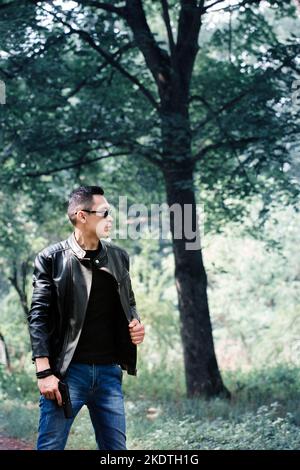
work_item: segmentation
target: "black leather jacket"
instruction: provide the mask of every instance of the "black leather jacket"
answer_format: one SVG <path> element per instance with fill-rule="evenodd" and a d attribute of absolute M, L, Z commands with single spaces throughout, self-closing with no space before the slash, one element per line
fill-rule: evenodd
<path fill-rule="evenodd" d="M 31 307 L 28 315 L 29 329 L 32 347 L 32 359 L 39 357 L 49 357 L 50 365 L 58 377 L 63 377 L 71 361 L 77 345 L 83 325 L 91 287 L 92 277 L 91 261 L 85 257 L 86 253 L 77 242 L 73 232 L 68 239 L 47 247 L 36 256 L 33 277 L 33 291 Z M 137 311 L 129 273 L 129 256 L 125 250 L 112 243 L 101 239 L 102 248 L 93 262 L 97 268 L 104 268 L 117 279 L 122 310 L 119 324 L 116 329 L 118 335 L 117 339 L 119 360 L 121 367 L 131 375 L 136 375 L 137 346 L 132 343 L 129 333 L 128 323 L 134 318 L 141 320 Z"/>

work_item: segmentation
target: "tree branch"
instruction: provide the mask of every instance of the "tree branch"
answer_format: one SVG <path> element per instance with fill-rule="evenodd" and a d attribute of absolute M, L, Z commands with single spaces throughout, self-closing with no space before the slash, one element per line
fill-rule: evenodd
<path fill-rule="evenodd" d="M 5 351 L 5 355 L 6 363 L 4 361 L 4 363 L 7 367 L 7 368 L 10 372 L 12 371 L 10 361 L 10 357 L 8 349 L 4 336 L 3 336 L 0 331 L 0 341 L 3 343 Z"/>
<path fill-rule="evenodd" d="M 12 61 L 13 67 L 12 71 L 4 71 L 1 69 L 2 73 L 6 74 L 6 77 L 10 79 L 16 78 L 20 72 L 38 56 L 45 53 L 49 48 L 55 45 L 61 41 L 65 39 L 65 38 L 69 33 L 65 33 L 58 36 L 50 36 L 38 51 L 34 51 L 31 55 L 26 57 L 20 64 L 18 61 Z M 10 56 L 7 60 L 11 60 Z"/>
<path fill-rule="evenodd" d="M 183 73 L 184 77 L 184 84 L 187 90 L 188 90 L 194 63 L 199 48 L 198 43 L 198 39 L 201 26 L 201 22 L 203 11 L 204 0 L 200 0 L 199 6 L 197 0 L 180 0 L 181 7 L 178 24 L 178 31 L 176 49 L 180 69 Z"/>
<path fill-rule="evenodd" d="M 146 63 L 156 82 L 159 88 L 164 87 L 169 75 L 167 71 L 170 65 L 170 60 L 167 53 L 159 47 L 152 33 L 148 24 L 141 0 L 126 0 L 126 7 L 116 7 L 105 2 L 101 2 L 90 0 L 82 0 L 80 3 L 84 5 L 94 6 L 117 14 L 126 20 L 133 33 L 137 46 L 144 56 Z M 170 22 L 168 19 L 168 11 L 166 10 L 167 4 L 167 0 L 161 0 L 164 4 L 164 18 L 166 22 L 171 52 L 174 47 L 174 41 L 172 38 L 172 32 L 169 26 Z"/>
<path fill-rule="evenodd" d="M 145 58 L 146 63 L 156 82 L 160 92 L 168 84 L 170 77 L 170 58 L 167 52 L 159 47 L 152 33 L 148 24 L 141 0 L 126 0 L 127 22 L 133 33 L 137 45 Z"/>
<path fill-rule="evenodd" d="M 214 1 L 211 3 L 207 5 L 203 8 L 206 13 L 210 8 L 211 8 L 216 5 L 220 3 L 224 3 L 224 0 L 218 0 Z"/>
<path fill-rule="evenodd" d="M 169 13 L 169 9 L 168 0 L 161 0 L 162 7 L 163 11 L 163 18 L 166 26 L 168 37 L 170 50 L 171 56 L 172 57 L 174 56 L 175 46 L 175 44 L 171 26 L 171 23 Z"/>
<path fill-rule="evenodd" d="M 216 144 L 212 144 L 200 150 L 193 158 L 194 161 L 199 161 L 208 151 L 217 149 L 221 147 L 226 147 L 231 149 L 238 163 L 238 165 L 242 170 L 249 183 L 252 184 L 251 180 L 244 166 L 240 160 L 239 156 L 237 152 L 237 148 L 242 148 L 250 143 L 256 142 L 266 137 L 248 137 L 242 138 L 237 140 L 231 137 L 227 130 L 223 125 L 218 113 L 216 113 L 210 105 L 205 99 L 201 97 L 201 100 L 208 109 L 210 113 L 216 121 L 218 127 L 222 136 L 223 136 L 225 140 Z"/>
<path fill-rule="evenodd" d="M 76 85 L 74 89 L 67 94 L 65 98 L 68 99 L 75 95 L 87 84 L 91 81 L 90 76 L 90 75 L 81 80 L 77 85 Z M 112 55 L 113 58 L 117 57 L 119 58 L 121 57 L 123 52 L 133 47 L 133 43 L 128 43 L 122 47 Z M 104 62 L 96 69 L 95 74 L 97 74 L 103 70 L 108 65 L 108 61 L 107 60 Z"/>
<path fill-rule="evenodd" d="M 211 119 L 217 116 L 219 117 L 222 112 L 226 111 L 231 108 L 240 101 L 251 92 L 256 89 L 257 85 L 265 80 L 268 75 L 273 76 L 280 72 L 283 67 L 289 66 L 293 69 L 293 65 L 292 61 L 299 55 L 297 50 L 293 56 L 286 57 L 280 65 L 275 69 L 267 69 L 263 74 L 259 76 L 255 76 L 252 84 L 238 95 L 233 98 L 216 110 L 213 110 L 212 108 L 206 100 L 206 99 L 199 95 L 194 95 L 190 98 L 190 102 L 198 100 L 202 102 L 207 108 L 210 112 L 210 116 L 206 117 L 197 127 L 197 129 L 201 128 L 211 121 Z"/>
<path fill-rule="evenodd" d="M 20 180 L 27 177 L 30 178 L 37 178 L 43 176 L 47 176 L 65 170 L 79 167 L 91 164 L 98 161 L 109 158 L 128 155 L 128 151 L 121 152 L 111 153 L 104 156 L 88 159 L 83 159 L 82 157 L 75 161 L 69 164 L 59 167 L 51 169 L 34 172 L 28 172 L 20 176 Z M 152 163 L 159 166 L 160 161 L 151 155 L 151 153 L 145 153 L 144 157 L 148 159 Z M 88 153 L 99 148 L 103 148 L 103 146 L 91 149 L 86 153 Z M 2 180 L 2 184 L 6 183 L 8 178 L 6 178 L 4 183 Z"/>
<path fill-rule="evenodd" d="M 79 3 L 84 6 L 89 6 L 104 10 L 108 12 L 114 13 L 123 18 L 126 18 L 126 8 L 124 7 L 117 7 L 108 3 L 104 2 L 89 0 L 80 0 Z"/>
<path fill-rule="evenodd" d="M 4 77 L 5 78 L 10 79 L 14 78 L 14 75 L 9 72 L 5 71 L 4 69 L 0 68 L 0 75 L 1 73 Z"/>
<path fill-rule="evenodd" d="M 106 59 L 108 63 L 114 67 L 123 75 L 129 80 L 136 85 L 137 85 L 140 90 L 147 98 L 155 109 L 159 110 L 159 106 L 151 92 L 134 76 L 132 75 L 125 69 L 114 59 L 112 55 L 107 52 L 100 46 L 96 44 L 90 35 L 86 31 L 80 30 L 71 29 L 77 34 L 91 46 L 95 50 Z"/>
<path fill-rule="evenodd" d="M 100 45 L 96 44 L 94 40 L 90 34 L 86 31 L 80 29 L 76 29 L 67 22 L 65 21 L 55 13 L 51 12 L 50 14 L 59 22 L 68 28 L 69 28 L 70 32 L 79 36 L 103 57 L 105 58 L 107 62 L 115 68 L 123 75 L 129 80 L 136 85 L 137 85 L 140 90 L 147 98 L 155 109 L 159 110 L 159 106 L 152 94 L 136 77 L 132 75 L 122 66 L 114 59 L 113 55 L 104 50 Z M 49 11 L 46 12 L 49 14 Z"/>
<path fill-rule="evenodd" d="M 200 150 L 193 158 L 194 161 L 198 161 L 202 159 L 205 155 L 207 153 L 212 150 L 216 150 L 222 148 L 230 148 L 235 149 L 244 147 L 244 146 L 258 141 L 266 137 L 261 137 L 258 136 L 254 137 L 249 137 L 238 139 L 239 140 L 233 139 L 228 139 L 224 141 L 213 144 L 210 144 Z"/>
<path fill-rule="evenodd" d="M 214 10 L 209 11 L 213 6 L 219 3 L 223 3 L 221 2 L 225 0 L 221 0 L 214 2 L 211 4 L 204 7 L 204 11 L 209 13 L 213 13 L 221 11 L 233 11 L 247 5 L 259 5 L 260 2 L 261 4 L 261 0 L 244 0 L 241 2 L 221 8 Z"/>
<path fill-rule="evenodd" d="M 177 47 L 179 51 L 184 50 L 188 47 L 195 47 L 195 40 L 197 41 L 200 29 L 201 23 L 201 19 L 203 11 L 204 0 L 201 0 L 199 6 L 197 0 L 180 0 L 181 8 L 179 16 L 178 25 Z"/>
<path fill-rule="evenodd" d="M 123 152 L 119 152 L 117 153 L 112 153 L 104 156 L 83 160 L 82 157 L 74 162 L 63 166 L 43 171 L 35 172 L 29 172 L 22 175 L 22 178 L 28 177 L 33 178 L 49 175 L 68 169 L 79 167 L 85 165 L 91 164 L 97 161 L 99 161 L 108 158 L 127 155 L 127 153 Z M 101 147 L 95 147 L 97 148 L 90 149 L 87 153 L 91 152 L 91 151 L 99 149 Z"/>
<path fill-rule="evenodd" d="M 106 155 L 94 158 L 89 159 L 85 159 L 86 155 L 92 151 L 105 148 L 103 144 L 102 144 L 89 150 L 82 156 L 77 160 L 52 169 L 33 172 L 28 172 L 21 175 L 13 175 L 14 179 L 14 182 L 24 178 L 37 178 L 41 176 L 45 176 L 60 172 L 61 171 L 74 168 L 78 168 L 82 166 L 91 164 L 98 161 L 109 158 L 112 158 L 120 156 L 128 156 L 129 153 L 137 152 L 141 155 L 147 159 L 153 164 L 160 166 L 162 161 L 154 156 L 153 149 L 135 141 L 127 143 L 126 142 L 127 148 L 120 152 L 110 153 Z M 6 176 L 1 182 L 4 186 L 9 180 L 9 176 Z M 114 143 L 113 145 L 118 145 L 118 143 Z"/>
<path fill-rule="evenodd" d="M 13 264 L 13 268 L 12 275 L 7 277 L 9 278 L 8 279 L 17 292 L 23 309 L 25 314 L 26 317 L 28 313 L 28 308 L 26 291 L 22 289 L 19 284 L 18 279 L 18 275 L 16 263 L 14 260 Z M 22 279 L 21 282 L 23 287 L 26 286 L 26 280 Z M 24 274 L 23 267 L 21 267 L 21 275 L 23 275 Z M 27 268 L 26 271 L 27 273 Z"/>
<path fill-rule="evenodd" d="M 153 164 L 161 168 L 162 164 L 162 158 L 157 158 L 159 157 L 154 155 L 159 153 L 161 157 L 162 155 L 160 152 L 156 150 L 154 152 L 153 148 L 140 143 L 135 140 L 129 142 L 129 149 L 131 153 L 137 152 L 144 157 Z"/>
<path fill-rule="evenodd" d="M 0 10 L 13 6 L 17 6 L 15 5 L 20 4 L 20 1 L 12 1 L 8 3 L 2 3 L 0 6 Z"/>
<path fill-rule="evenodd" d="M 116 7 L 105 2 L 101 2 L 90 0 L 82 0 L 80 3 L 84 5 L 94 6 L 117 14 L 126 20 L 133 33 L 137 46 L 143 54 L 147 65 L 152 75 L 158 86 L 159 90 L 165 87 L 169 78 L 170 59 L 167 53 L 159 47 L 152 33 L 148 24 L 141 0 L 126 0 L 126 7 Z M 167 0 L 161 0 L 163 7 L 164 19 L 167 29 L 171 54 L 175 50 L 175 46 L 170 23 Z M 159 109 L 156 104 L 156 109 Z"/>

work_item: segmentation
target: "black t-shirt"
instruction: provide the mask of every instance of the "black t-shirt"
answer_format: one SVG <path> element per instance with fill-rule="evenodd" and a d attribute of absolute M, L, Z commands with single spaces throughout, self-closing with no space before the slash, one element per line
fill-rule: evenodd
<path fill-rule="evenodd" d="M 102 248 L 100 243 L 97 250 L 86 250 L 86 258 L 90 258 L 92 267 L 92 284 L 83 328 L 72 361 L 76 362 L 100 364 L 107 364 L 117 362 L 116 328 L 117 321 L 117 317 L 120 313 L 120 302 L 117 282 L 113 275 L 102 269 L 95 267 L 92 261 Z"/>

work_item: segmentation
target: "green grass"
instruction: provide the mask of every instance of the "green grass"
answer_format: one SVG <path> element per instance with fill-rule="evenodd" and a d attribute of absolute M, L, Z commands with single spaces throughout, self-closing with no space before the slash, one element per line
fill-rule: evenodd
<path fill-rule="evenodd" d="M 124 387 L 127 422 L 127 440 L 129 449 L 195 449 L 300 449 L 300 414 L 299 405 L 300 369 L 283 365 L 275 368 L 255 370 L 245 373 L 239 372 L 223 373 L 224 381 L 233 394 L 230 401 L 217 398 L 208 401 L 201 399 L 187 399 L 184 394 L 184 379 L 182 371 L 162 369 L 149 372 L 143 368 L 135 379 L 124 374 Z M 35 442 L 38 417 L 38 394 L 33 379 L 25 374 L 9 376 L 2 372 L 2 398 L 0 408 L 0 431 L 10 436 L 26 439 L 30 442 Z M 96 449 L 92 426 L 89 419 L 88 410 L 84 408 L 73 425 L 68 442 L 68 449 Z"/>

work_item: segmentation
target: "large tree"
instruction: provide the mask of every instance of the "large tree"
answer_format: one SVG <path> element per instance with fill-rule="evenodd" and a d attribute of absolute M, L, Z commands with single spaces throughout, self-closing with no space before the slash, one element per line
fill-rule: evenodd
<path fill-rule="evenodd" d="M 245 0 L 222 1 L 218 0 L 129 0 L 105 2 L 91 0 L 72 2 L 5 1 L 0 7 L 2 17 L 1 32 L 3 41 L 0 71 L 4 80 L 12 85 L 12 100 L 8 98 L 2 123 L 2 184 L 15 185 L 39 187 L 46 175 L 55 177 L 65 171 L 81 171 L 104 161 L 110 170 L 117 170 L 121 157 L 130 155 L 132 164 L 139 166 L 145 158 L 163 178 L 168 205 L 190 206 L 194 238 L 177 238 L 174 217 L 170 218 L 186 377 L 188 396 L 228 394 L 220 375 L 214 349 L 207 294 L 207 277 L 203 262 L 201 246 L 193 250 L 186 250 L 186 244 L 199 239 L 195 191 L 206 196 L 206 208 L 217 221 L 220 210 L 234 220 L 242 220 L 251 196 L 262 197 L 264 212 L 275 195 L 293 202 L 299 194 L 297 183 L 287 169 L 291 156 L 289 145 L 293 144 L 299 132 L 299 122 L 288 104 L 289 94 L 298 71 L 299 45 L 295 39 L 273 29 L 272 23 L 277 24 L 283 16 L 293 16 L 295 9 L 292 2 Z M 182 218 L 188 217 L 183 209 Z"/>

